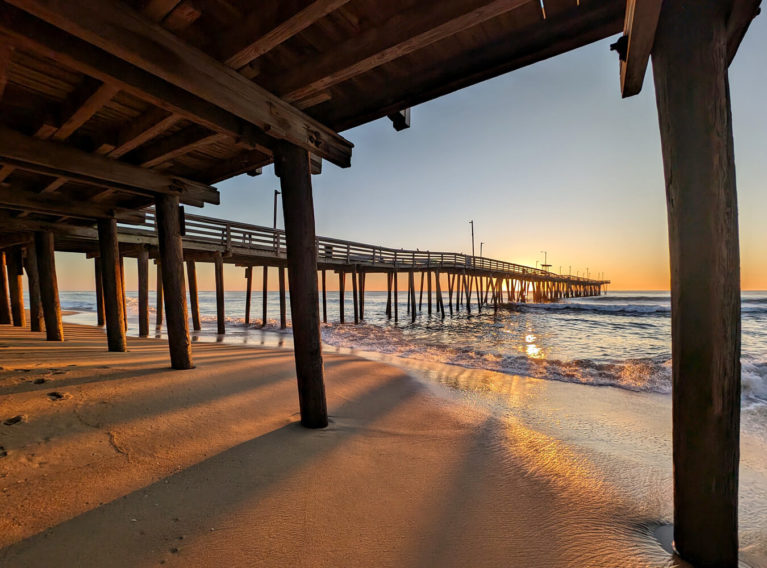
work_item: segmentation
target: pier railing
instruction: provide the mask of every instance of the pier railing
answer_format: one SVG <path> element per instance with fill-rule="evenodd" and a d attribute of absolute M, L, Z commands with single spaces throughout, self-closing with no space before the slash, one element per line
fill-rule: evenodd
<path fill-rule="evenodd" d="M 318 259 L 319 264 L 362 265 L 369 267 L 408 269 L 462 269 L 502 274 L 534 280 L 541 279 L 566 282 L 597 283 L 598 281 L 578 276 L 556 274 L 545 270 L 494 259 L 450 252 L 398 249 L 325 237 L 317 237 Z M 277 258 L 286 258 L 285 231 L 267 227 L 195 215 L 185 215 L 184 238 L 185 246 L 192 248 L 197 244 L 243 255 L 267 256 Z M 146 224 L 139 228 L 134 225 L 120 229 L 135 234 L 143 234 L 150 236 L 155 234 L 154 213 L 149 211 L 146 216 Z"/>

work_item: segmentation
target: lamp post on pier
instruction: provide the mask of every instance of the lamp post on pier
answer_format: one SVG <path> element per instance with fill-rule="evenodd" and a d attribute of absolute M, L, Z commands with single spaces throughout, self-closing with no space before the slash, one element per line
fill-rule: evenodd
<path fill-rule="evenodd" d="M 544 256 L 544 262 L 545 263 L 541 264 L 541 268 L 546 271 L 550 271 L 551 266 L 547 261 L 547 251 L 540 251 Z"/>
<path fill-rule="evenodd" d="M 480 245 L 480 257 L 483 257 L 483 248 L 484 242 L 481 242 Z"/>
<path fill-rule="evenodd" d="M 277 196 L 281 194 L 282 193 L 278 190 L 274 190 L 274 196 L 273 217 L 273 227 L 276 231 L 277 215 Z"/>

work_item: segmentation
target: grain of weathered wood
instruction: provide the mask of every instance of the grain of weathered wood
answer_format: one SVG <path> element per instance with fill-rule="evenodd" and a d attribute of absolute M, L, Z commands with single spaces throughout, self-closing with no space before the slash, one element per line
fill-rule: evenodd
<path fill-rule="evenodd" d="M 162 328 L 164 308 L 163 291 L 162 268 L 161 260 L 159 258 L 155 260 L 156 268 L 156 330 Z"/>
<path fill-rule="evenodd" d="M 198 125 L 192 125 L 171 136 L 145 146 L 125 158 L 127 160 L 146 168 L 152 168 L 200 148 L 229 139 L 228 135 L 212 131 Z"/>
<path fill-rule="evenodd" d="M 6 254 L 4 251 L 0 251 L 0 324 L 11 324 L 12 320 L 7 279 L 6 262 Z"/>
<path fill-rule="evenodd" d="M 55 215 L 64 215 L 75 218 L 82 219 L 107 218 L 112 216 L 118 211 L 121 215 L 121 219 L 134 222 L 142 222 L 145 214 L 125 209 L 119 209 L 91 202 L 74 202 L 71 198 L 54 194 L 41 194 L 16 188 L 10 188 L 0 187 L 0 204 L 9 208 Z"/>
<path fill-rule="evenodd" d="M 250 322 L 251 301 L 252 291 L 252 276 L 253 266 L 248 266 L 245 271 L 246 285 L 245 308 L 245 325 L 248 326 Z"/>
<path fill-rule="evenodd" d="M 268 268 L 265 264 L 263 267 L 262 298 L 262 327 L 265 327 L 267 323 L 267 311 L 268 289 Z"/>
<path fill-rule="evenodd" d="M 148 111 L 124 126 L 117 135 L 114 143 L 115 147 L 106 156 L 117 159 L 147 142 L 170 128 L 182 118 L 178 115 L 167 111 L 161 108 L 154 107 Z"/>
<path fill-rule="evenodd" d="M 148 249 L 145 247 L 141 247 L 138 252 L 137 263 L 138 281 L 139 337 L 148 337 L 149 333 L 149 286 Z"/>
<path fill-rule="evenodd" d="M 107 332 L 108 346 L 109 351 L 124 352 L 127 348 L 124 321 L 125 315 L 123 311 L 121 282 L 119 261 L 119 248 L 116 223 L 115 219 L 99 219 L 98 224 L 99 246 Z"/>
<path fill-rule="evenodd" d="M 217 334 L 225 334 L 225 309 L 223 263 L 222 253 L 216 252 L 214 257 L 215 284 L 217 315 Z"/>
<path fill-rule="evenodd" d="M 45 323 L 46 337 L 48 341 L 64 341 L 64 335 L 55 263 L 54 240 L 53 232 L 35 232 L 35 241 L 36 257 L 40 281 L 40 292 Z"/>
<path fill-rule="evenodd" d="M 326 270 L 322 269 L 322 295 L 323 317 L 323 323 L 327 323 L 327 304 L 326 281 Z"/>
<path fill-rule="evenodd" d="M 159 251 L 162 264 L 162 281 L 165 301 L 166 323 L 171 365 L 175 369 L 193 369 L 191 343 L 188 326 L 188 318 L 184 272 L 183 248 L 182 244 L 179 209 L 179 200 L 177 196 L 161 195 L 157 197 L 155 208 Z"/>
<path fill-rule="evenodd" d="M 17 327 L 26 327 L 26 317 L 24 305 L 23 286 L 22 247 L 18 245 L 9 248 L 6 253 L 7 263 L 7 272 L 13 325 Z"/>
<path fill-rule="evenodd" d="M 620 62 L 620 71 L 621 91 L 624 98 L 638 94 L 641 90 L 647 66 L 654 41 L 661 8 L 662 0 L 627 0 L 624 31 L 627 42 L 625 58 Z"/>
<path fill-rule="evenodd" d="M 681 0 L 667 0 L 663 3 L 652 58 L 666 185 L 671 263 L 674 499 L 674 544 L 682 558 L 699 567 L 738 566 L 738 499 L 740 395 L 740 273 L 734 152 L 727 67 L 727 6 L 716 0 L 701 0 L 692 4 Z"/>
<path fill-rule="evenodd" d="M 30 331 L 39 332 L 44 330 L 44 320 L 40 286 L 40 281 L 35 244 L 33 240 L 25 246 L 24 263 L 24 267 L 27 274 L 29 303 L 30 321 Z"/>
<path fill-rule="evenodd" d="M 352 271 L 351 273 L 352 281 L 353 308 L 354 322 L 356 324 L 360 323 L 359 322 L 359 312 L 358 289 L 358 273 L 356 265 L 352 267 Z"/>
<path fill-rule="evenodd" d="M 339 166 L 350 166 L 351 144 L 336 133 L 237 73 L 116 0 L 105 0 L 95 3 L 84 0 L 70 0 L 64 3 L 53 0 L 10 0 L 9 3 L 45 21 L 223 109 L 253 124 L 277 138 L 287 140 L 309 151 L 315 152 Z"/>
<path fill-rule="evenodd" d="M 277 268 L 278 272 L 279 292 L 280 323 L 280 329 L 287 329 L 287 318 L 286 297 L 285 268 L 281 266 Z"/>
<path fill-rule="evenodd" d="M 292 144 L 284 143 L 278 146 L 275 154 L 277 169 L 280 176 L 291 298 L 291 314 L 302 425 L 311 428 L 327 427 L 328 421 L 324 382 L 324 373 L 320 332 L 317 271 L 317 248 L 309 157 L 306 151 Z"/>
<path fill-rule="evenodd" d="M 101 326 L 105 325 L 104 302 L 102 279 L 101 259 L 97 256 L 94 260 L 94 269 L 96 300 L 97 321 L 97 325 Z"/>
<path fill-rule="evenodd" d="M 86 86 L 87 92 L 85 93 L 75 92 L 76 101 L 72 101 L 71 110 L 66 118 L 56 132 L 52 135 L 52 139 L 61 141 L 66 139 L 89 120 L 100 109 L 110 100 L 116 95 L 119 89 L 111 84 L 103 83 L 94 87 Z"/>
<path fill-rule="evenodd" d="M 197 284 L 196 265 L 194 260 L 187 260 L 187 276 L 189 291 L 190 305 L 192 316 L 193 328 L 196 332 L 201 330 L 201 325 L 199 307 L 198 288 Z"/>

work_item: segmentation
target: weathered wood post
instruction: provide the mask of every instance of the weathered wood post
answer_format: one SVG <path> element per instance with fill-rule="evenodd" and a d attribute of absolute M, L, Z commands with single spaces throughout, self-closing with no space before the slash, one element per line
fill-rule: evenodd
<path fill-rule="evenodd" d="M 199 302 L 197 281 L 196 272 L 196 265 L 194 260 L 186 260 L 187 270 L 187 277 L 189 290 L 190 304 L 193 326 L 194 331 L 201 331 L 201 324 L 199 308 Z"/>
<path fill-rule="evenodd" d="M 410 300 L 410 307 L 411 323 L 414 323 L 416 318 L 416 310 L 415 287 L 415 282 L 414 271 L 411 269 L 409 272 L 409 278 Z"/>
<path fill-rule="evenodd" d="M 102 326 L 105 324 L 104 305 L 104 300 L 102 278 L 102 265 L 100 256 L 99 257 L 94 258 L 94 274 L 95 282 L 96 300 L 97 322 L 97 326 Z"/>
<path fill-rule="evenodd" d="M 359 308 L 360 320 L 364 320 L 365 296 L 366 273 L 362 270 L 359 274 L 359 302 L 360 306 Z"/>
<path fill-rule="evenodd" d="M 263 267 L 262 298 L 262 327 L 265 327 L 267 323 L 267 311 L 268 289 L 268 268 L 266 264 Z"/>
<path fill-rule="evenodd" d="M 354 321 L 355 325 L 359 323 L 359 315 L 358 292 L 358 274 L 356 264 L 352 268 L 352 287 L 353 301 Z"/>
<path fill-rule="evenodd" d="M 17 245 L 10 248 L 7 253 L 7 267 L 8 279 L 13 325 L 17 327 L 26 327 L 26 317 L 24 305 L 23 290 L 23 278 L 22 251 L 21 247 Z"/>
<path fill-rule="evenodd" d="M 128 325 L 127 302 L 127 294 L 125 282 L 124 258 L 121 254 L 119 262 L 121 285 L 122 294 L 121 296 L 123 308 L 124 320 L 124 326 L 127 332 Z"/>
<path fill-rule="evenodd" d="M 327 323 L 327 304 L 326 281 L 326 271 L 324 268 L 322 271 L 322 297 L 323 319 L 323 323 Z"/>
<path fill-rule="evenodd" d="M 389 272 L 386 274 L 387 284 L 387 301 L 386 305 L 385 314 L 389 320 L 390 318 L 391 320 L 392 312 L 392 274 L 393 273 Z"/>
<path fill-rule="evenodd" d="M 215 283 L 217 315 L 217 334 L 225 334 L 225 309 L 224 286 L 223 263 L 223 258 L 221 252 L 216 252 L 214 256 Z"/>
<path fill-rule="evenodd" d="M 119 262 L 119 253 L 116 223 L 114 218 L 98 220 L 98 232 L 101 263 L 108 346 L 108 351 L 121 352 L 126 351 L 126 334 L 125 330 Z"/>
<path fill-rule="evenodd" d="M 11 324 L 12 322 L 11 310 L 9 300 L 9 294 L 7 282 L 6 263 L 6 256 L 4 251 L 0 251 L 0 324 Z"/>
<path fill-rule="evenodd" d="M 422 311 L 423 298 L 424 286 L 425 272 L 423 271 L 421 272 L 420 285 L 420 289 L 418 307 L 418 312 Z"/>
<path fill-rule="evenodd" d="M 250 321 L 251 302 L 252 290 L 252 266 L 248 266 L 245 271 L 246 285 L 245 308 L 245 326 L 249 325 Z"/>
<path fill-rule="evenodd" d="M 164 303 L 163 298 L 163 289 L 162 264 L 161 259 L 157 258 L 155 262 L 156 266 L 156 327 L 158 330 L 162 327 L 163 317 L 163 307 Z"/>
<path fill-rule="evenodd" d="M 728 51 L 727 20 L 730 3 L 711 0 L 692 2 L 666 0 L 662 6 L 652 56 L 666 183 L 671 273 L 672 327 L 674 507 L 674 543 L 681 557 L 698 567 L 738 566 L 737 520 L 740 404 L 740 296 L 739 251 L 734 152 L 728 78 Z"/>
<path fill-rule="evenodd" d="M 447 279 L 448 285 L 448 304 L 451 316 L 453 312 L 453 306 L 452 302 L 453 296 L 453 282 L 454 278 L 452 274 L 448 273 Z"/>
<path fill-rule="evenodd" d="M 148 337 L 149 333 L 149 297 L 148 250 L 144 245 L 138 250 L 137 262 L 138 284 L 138 305 L 139 337 Z"/>
<path fill-rule="evenodd" d="M 296 369 L 302 425 L 311 428 L 327 427 L 328 421 L 324 382 L 324 373 L 320 332 L 317 272 L 317 249 L 309 156 L 306 151 L 288 143 L 280 143 L 275 152 L 275 162 L 281 185 L 287 254 Z"/>
<path fill-rule="evenodd" d="M 345 323 L 345 272 L 339 270 L 339 305 L 340 323 Z"/>
<path fill-rule="evenodd" d="M 26 245 L 26 249 L 24 257 L 24 263 L 28 281 L 30 312 L 30 330 L 34 332 L 39 332 L 44 330 L 44 320 L 40 286 L 40 282 L 35 243 L 32 241 Z"/>
<path fill-rule="evenodd" d="M 428 269 L 427 274 L 427 289 L 428 287 L 427 296 L 427 311 L 428 315 L 432 315 L 432 271 Z"/>
<path fill-rule="evenodd" d="M 35 252 L 39 277 L 41 299 L 46 332 L 46 340 L 51 341 L 64 341 L 64 336 L 55 264 L 54 241 L 53 232 L 35 232 Z"/>
<path fill-rule="evenodd" d="M 398 323 L 398 273 L 396 267 L 393 273 L 393 293 L 394 315 L 394 321 Z"/>
<path fill-rule="evenodd" d="M 171 365 L 175 369 L 193 369 L 191 343 L 188 326 L 188 314 L 187 310 L 181 225 L 178 195 L 159 195 L 156 199 L 156 219 L 158 239 L 162 270 L 162 282 Z"/>
<path fill-rule="evenodd" d="M 435 273 L 435 281 L 437 304 L 437 309 L 441 314 L 441 318 L 444 319 L 445 315 L 444 305 L 440 280 L 440 273 L 438 269 Z"/>
<path fill-rule="evenodd" d="M 287 329 L 286 304 L 286 296 L 285 273 L 285 267 L 278 267 L 279 285 L 279 296 L 280 318 L 280 329 Z"/>

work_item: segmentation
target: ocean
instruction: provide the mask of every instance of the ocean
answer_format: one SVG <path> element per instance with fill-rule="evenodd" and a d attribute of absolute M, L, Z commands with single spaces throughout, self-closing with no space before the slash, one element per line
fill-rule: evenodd
<path fill-rule="evenodd" d="M 366 292 L 364 322 L 354 326 L 351 295 L 346 294 L 346 324 L 339 324 L 338 292 L 328 292 L 328 324 L 321 326 L 325 351 L 355 354 L 396 365 L 443 394 L 461 399 L 467 404 L 486 408 L 516 427 L 508 431 L 535 433 L 535 455 L 530 456 L 531 469 L 551 468 L 556 479 L 558 460 L 567 459 L 568 478 L 574 471 L 584 475 L 605 495 L 626 505 L 625 513 L 640 534 L 656 531 L 672 522 L 670 298 L 668 292 L 610 292 L 598 297 L 563 300 L 557 303 L 493 307 L 459 311 L 427 314 L 426 299 L 414 324 L 407 317 L 406 293 L 400 292 L 399 324 L 385 318 L 386 292 Z M 740 535 L 743 566 L 767 566 L 767 292 L 744 292 L 742 298 L 742 427 L 740 487 Z M 291 348 L 291 329 L 279 330 L 279 298 L 277 292 L 267 293 L 267 326 L 261 326 L 261 293 L 253 292 L 251 326 L 244 326 L 245 292 L 226 292 L 227 334 L 217 336 L 214 292 L 199 293 L 202 331 L 193 333 L 193 340 Z M 73 323 L 96 324 L 94 292 L 61 292 L 62 308 L 79 312 L 65 319 Z M 136 293 L 128 293 L 129 336 L 138 334 Z M 153 336 L 163 337 L 163 329 L 155 331 L 153 309 L 150 324 Z M 543 462 L 540 451 L 552 452 Z"/>

